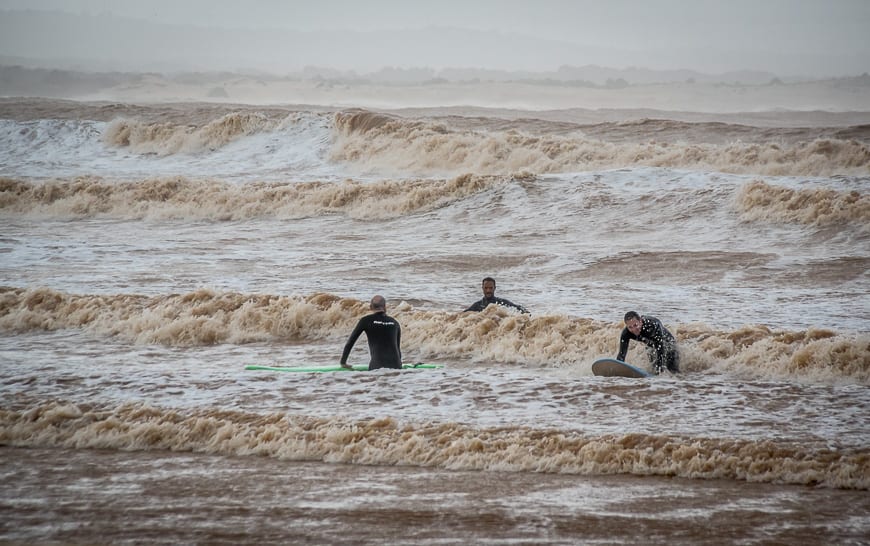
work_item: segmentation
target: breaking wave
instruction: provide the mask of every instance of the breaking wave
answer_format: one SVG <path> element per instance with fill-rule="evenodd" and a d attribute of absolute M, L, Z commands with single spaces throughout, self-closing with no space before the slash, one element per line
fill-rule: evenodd
<path fill-rule="evenodd" d="M 724 144 L 658 141 L 632 142 L 614 142 L 586 137 L 581 133 L 562 135 L 535 135 L 514 130 L 494 131 L 451 130 L 446 125 L 430 121 L 407 120 L 389 115 L 364 111 L 337 112 L 335 120 L 337 134 L 332 149 L 332 160 L 350 162 L 365 170 L 374 170 L 424 173 L 469 172 L 491 174 L 525 171 L 541 174 L 641 166 L 696 169 L 735 173 L 750 173 L 779 176 L 850 174 L 870 173 L 870 146 L 855 140 L 824 138 L 790 144 L 773 142 L 749 143 L 734 141 Z"/>
<path fill-rule="evenodd" d="M 12 332 L 82 328 L 100 336 L 116 337 L 134 343 L 180 346 L 296 340 L 335 340 L 338 345 L 368 308 L 364 302 L 321 293 L 294 297 L 200 290 L 186 294 L 151 297 L 130 294 L 108 295 L 74 295 L 45 288 L 33 289 L 1 288 L 0 293 L 0 329 Z M 576 368 L 613 352 L 622 324 L 561 315 L 522 316 L 494 306 L 481 313 L 460 313 L 418 310 L 406 302 L 393 306 L 391 313 L 403 324 L 403 344 L 427 358 L 466 361 L 490 361 L 537 367 Z M 776 331 L 762 325 L 747 326 L 731 331 L 718 331 L 702 324 L 669 325 L 679 341 L 684 372 L 724 373 L 752 379 L 783 378 L 814 382 L 870 384 L 870 336 L 813 328 L 803 331 Z M 630 361 L 645 362 L 647 357 L 637 343 L 628 355 Z"/>
<path fill-rule="evenodd" d="M 123 118 L 109 122 L 102 139 L 107 145 L 117 147 L 126 147 L 137 153 L 164 156 L 182 152 L 187 153 L 216 149 L 244 136 L 277 128 L 278 122 L 256 112 L 241 113 L 237 112 L 228 114 L 201 127 L 179 125 L 169 122 L 155 123 Z"/>
<path fill-rule="evenodd" d="M 364 183 L 349 180 L 342 182 L 259 183 L 235 184 L 212 180 L 191 180 L 181 177 L 171 177 L 132 182 L 110 182 L 97 177 L 79 177 L 73 180 L 39 183 L 10 179 L 0 179 L 0 211 L 57 217 L 111 216 L 128 219 L 149 218 L 179 218 L 225 220 L 237 220 L 264 217 L 288 217 L 297 218 L 335 213 L 362 219 L 387 219 L 438 208 L 455 201 L 526 175 L 510 177 L 462 175 L 448 180 L 392 180 Z"/>
<path fill-rule="evenodd" d="M 475 428 L 453 423 L 400 425 L 391 418 L 356 420 L 334 417 L 288 416 L 285 412 L 261 415 L 228 410 L 170 410 L 138 403 L 127 403 L 112 407 L 97 407 L 54 401 L 19 410 L 0 409 L 0 444 L 31 447 L 61 447 L 78 449 L 159 450 L 185 451 L 235 456 L 267 456 L 283 460 L 375 465 L 408 465 L 459 470 L 564 473 L 585 475 L 616 474 L 654 475 L 808 485 L 850 489 L 870 489 L 870 462 L 864 449 L 837 450 L 781 440 L 762 441 L 635 434 L 594 436 L 572 431 L 537 429 L 526 426 Z"/>
<path fill-rule="evenodd" d="M 822 227 L 841 224 L 853 224 L 866 227 L 870 225 L 870 198 L 856 190 L 848 191 L 840 191 L 826 188 L 796 189 L 770 185 L 758 179 L 744 185 L 738 192 L 736 202 L 744 218 L 748 220 L 762 220 L 778 223 L 794 223 Z"/>

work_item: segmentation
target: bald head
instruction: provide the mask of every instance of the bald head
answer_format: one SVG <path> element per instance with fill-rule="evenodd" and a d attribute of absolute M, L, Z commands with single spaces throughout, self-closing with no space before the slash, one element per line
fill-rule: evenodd
<path fill-rule="evenodd" d="M 380 295 L 376 295 L 371 299 L 370 306 L 371 310 L 376 311 L 386 311 L 386 301 L 384 297 Z"/>

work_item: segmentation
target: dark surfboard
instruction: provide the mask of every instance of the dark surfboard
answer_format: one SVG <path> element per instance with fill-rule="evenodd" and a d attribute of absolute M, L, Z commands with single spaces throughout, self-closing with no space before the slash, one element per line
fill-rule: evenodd
<path fill-rule="evenodd" d="M 619 360 L 608 358 L 604 358 L 595 361 L 592 365 L 593 374 L 597 376 L 616 377 L 643 378 L 652 376 L 651 374 L 641 369 Z"/>

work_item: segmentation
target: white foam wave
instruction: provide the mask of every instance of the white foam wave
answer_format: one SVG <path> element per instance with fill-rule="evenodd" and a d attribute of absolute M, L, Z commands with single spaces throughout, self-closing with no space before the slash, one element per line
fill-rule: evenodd
<path fill-rule="evenodd" d="M 294 180 L 327 179 L 344 177 L 340 165 L 328 161 L 327 157 L 331 136 L 331 119 L 311 114 L 291 114 L 271 130 L 256 132 L 235 139 L 223 146 L 162 155 L 140 151 L 106 142 L 104 137 L 111 123 L 96 121 L 43 120 L 22 122 L 0 119 L 0 176 L 43 178 L 58 178 L 107 173 L 118 179 L 131 179 L 157 175 L 184 175 L 192 178 L 205 177 L 218 177 L 230 180 L 276 180 L 284 178 L 291 172 Z"/>

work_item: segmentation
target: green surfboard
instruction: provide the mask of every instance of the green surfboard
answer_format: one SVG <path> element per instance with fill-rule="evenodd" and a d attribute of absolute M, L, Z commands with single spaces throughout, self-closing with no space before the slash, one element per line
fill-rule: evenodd
<path fill-rule="evenodd" d="M 350 369 L 339 366 L 325 366 L 303 367 L 288 367 L 253 365 L 246 365 L 245 370 L 258 370 L 284 372 L 311 373 L 338 372 L 361 371 L 369 371 L 367 365 L 355 365 Z M 433 369 L 442 368 L 442 365 L 417 363 L 419 364 L 407 364 L 403 365 L 402 369 Z"/>

